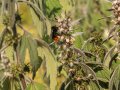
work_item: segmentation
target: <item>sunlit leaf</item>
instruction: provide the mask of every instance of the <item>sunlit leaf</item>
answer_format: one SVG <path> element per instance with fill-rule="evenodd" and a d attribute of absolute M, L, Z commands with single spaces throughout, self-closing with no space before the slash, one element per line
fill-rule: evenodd
<path fill-rule="evenodd" d="M 45 21 L 46 20 L 42 21 L 39 19 L 40 17 L 36 15 L 36 14 L 33 9 L 30 9 L 33 21 L 34 24 L 40 37 L 43 38 L 46 32 L 47 32 L 45 26 L 46 25 Z"/>
<path fill-rule="evenodd" d="M 35 40 L 30 37 L 32 36 L 28 35 L 27 38 L 27 43 L 29 44 L 27 44 L 29 51 L 30 57 L 30 61 L 32 66 L 33 74 L 33 79 L 35 76 L 36 72 L 40 66 L 41 65 L 41 61 L 39 59 L 37 49 L 37 44 Z"/>
<path fill-rule="evenodd" d="M 14 50 L 12 46 L 10 46 L 6 48 L 5 50 L 6 56 L 10 59 L 8 60 L 13 61 L 14 57 L 13 59 L 13 52 Z"/>
<path fill-rule="evenodd" d="M 33 9 L 29 10 L 31 11 L 32 19 L 33 17 L 33 22 L 35 26 L 40 37 L 43 38 L 46 36 L 44 35 L 50 35 L 51 31 L 51 25 L 49 20 L 48 19 L 44 20 L 41 20 L 39 16 L 37 16 Z"/>
<path fill-rule="evenodd" d="M 44 60 L 46 61 L 47 75 L 47 77 L 50 76 L 50 86 L 51 90 L 55 90 L 55 86 L 57 85 L 56 77 L 57 73 L 57 68 L 56 64 L 57 64 L 55 60 L 55 58 L 52 52 L 47 43 L 41 40 L 40 41 L 39 39 L 38 44 L 40 47 L 38 49 L 39 57 L 40 55 L 43 59 Z"/>
<path fill-rule="evenodd" d="M 33 75 L 33 79 L 35 77 L 36 73 L 36 72 L 40 66 L 42 62 L 41 58 L 38 56 L 37 45 L 36 41 L 32 38 L 30 34 L 26 33 L 22 36 L 19 46 L 18 44 L 18 48 L 21 62 L 23 65 L 24 63 L 26 51 L 27 47 L 28 48 L 30 56 L 30 62 L 32 66 Z"/>

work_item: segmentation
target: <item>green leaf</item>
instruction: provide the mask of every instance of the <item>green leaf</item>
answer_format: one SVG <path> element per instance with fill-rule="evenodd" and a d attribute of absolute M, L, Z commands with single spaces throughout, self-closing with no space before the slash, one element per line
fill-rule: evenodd
<path fill-rule="evenodd" d="M 47 77 L 51 76 L 50 77 L 50 88 L 51 90 L 55 90 L 55 88 L 57 84 L 57 79 L 56 81 L 57 73 L 57 63 L 56 63 L 54 55 L 51 50 L 48 44 L 42 40 L 38 40 L 40 41 L 37 41 L 39 46 L 41 47 L 38 48 L 38 52 L 39 56 L 43 58 L 44 61 L 45 59 L 46 63 L 47 73 Z"/>
<path fill-rule="evenodd" d="M 43 38 L 46 36 L 44 35 L 50 35 L 51 31 L 51 24 L 49 20 L 47 19 L 43 20 L 45 19 L 41 20 L 39 16 L 37 16 L 33 9 L 30 9 L 33 20 L 33 22 L 35 26 L 40 37 Z"/>
<path fill-rule="evenodd" d="M 47 27 L 46 20 L 47 22 L 46 18 L 47 20 L 46 16 L 45 16 L 43 11 L 42 10 L 42 0 L 34 0 L 28 1 L 22 0 L 18 0 L 18 2 L 22 2 L 27 3 L 30 7 L 29 6 L 31 14 L 33 21 L 34 24 L 37 30 L 40 37 L 43 38 L 46 33 L 47 35 L 47 30 L 46 27 Z"/>
<path fill-rule="evenodd" d="M 99 80 L 105 82 L 109 82 L 111 72 L 110 72 L 109 68 L 105 67 L 101 68 L 99 68 L 99 69 L 96 73 L 96 75 L 98 79 Z"/>
<path fill-rule="evenodd" d="M 33 9 L 30 9 L 32 18 L 33 20 L 33 22 L 35 26 L 40 37 L 43 38 L 45 34 L 45 32 L 47 32 L 45 27 L 46 23 L 45 25 L 45 20 L 41 20 L 39 19 L 40 17 L 36 15 L 36 14 Z"/>
<path fill-rule="evenodd" d="M 87 73 L 87 74 L 91 74 L 95 80 L 95 83 L 98 87 L 100 90 L 101 86 L 99 84 L 96 74 L 89 66 L 84 63 L 81 63 L 80 61 L 79 66 L 81 66 L 83 70 L 83 71 Z M 76 64 L 78 64 L 77 62 Z"/>
<path fill-rule="evenodd" d="M 64 82 L 63 82 L 60 88 L 60 90 L 75 90 L 74 85 L 74 84 L 73 80 L 68 79 Z"/>
<path fill-rule="evenodd" d="M 36 15 L 37 16 L 40 18 L 38 19 L 45 20 L 46 18 L 42 10 L 41 11 L 42 7 L 42 1 L 40 0 L 39 1 L 37 0 L 37 3 L 36 1 L 34 2 L 33 0 L 29 1 L 22 0 L 18 0 L 18 2 L 23 2 L 29 5 L 30 7 L 30 9 L 32 9 Z M 38 4 L 41 3 L 40 5 Z"/>
<path fill-rule="evenodd" d="M 3 81 L 1 88 L 0 86 L 0 90 L 21 90 L 20 87 L 20 85 L 18 81 L 13 78 L 6 77 L 4 83 Z"/>
<path fill-rule="evenodd" d="M 8 60 L 13 61 L 14 57 L 13 56 L 13 52 L 14 50 L 12 46 L 10 46 L 6 48 L 5 50 L 6 56 L 10 59 Z"/>
<path fill-rule="evenodd" d="M 27 35 L 27 44 L 30 56 L 30 60 L 32 67 L 33 75 L 33 79 L 35 77 L 36 73 L 36 72 L 40 66 L 41 64 L 41 60 L 39 60 L 39 58 L 37 48 L 37 44 L 35 40 L 31 38 L 31 35 Z"/>
<path fill-rule="evenodd" d="M 8 78 L 7 77 L 3 83 L 3 85 L 0 90 L 11 90 L 10 79 Z"/>
<path fill-rule="evenodd" d="M 30 62 L 32 66 L 33 75 L 33 79 L 35 77 L 36 73 L 36 72 L 40 66 L 42 62 L 42 59 L 38 56 L 37 45 L 36 41 L 34 40 L 30 34 L 26 33 L 22 36 L 20 43 L 18 47 L 19 51 L 20 59 L 22 64 L 24 64 L 26 49 L 28 48 L 30 56 Z"/>
<path fill-rule="evenodd" d="M 70 3 L 72 2 L 69 0 L 59 0 L 62 6 L 62 10 L 68 12 L 73 9 L 73 7 Z M 74 1 L 75 0 L 73 0 L 73 1 Z"/>
<path fill-rule="evenodd" d="M 120 64 L 120 60 L 117 59 L 118 56 L 119 58 L 119 53 L 115 53 L 112 57 L 110 61 L 109 68 L 111 68 L 113 70 Z"/>
<path fill-rule="evenodd" d="M 61 10 L 61 6 L 59 2 L 59 0 L 49 0 L 43 1 L 45 0 L 41 1 L 43 0 L 37 0 L 34 2 L 35 1 L 31 1 L 35 3 L 33 4 L 34 3 L 29 3 L 31 7 L 30 8 L 31 13 L 35 27 L 36 27 L 40 37 L 43 38 L 47 35 L 50 35 L 51 31 L 51 24 L 48 18 L 46 18 L 47 16 L 50 17 L 54 15 L 59 14 L 60 10 Z M 40 13 L 41 14 L 38 13 L 39 11 Z"/>
<path fill-rule="evenodd" d="M 120 65 L 120 60 L 118 60 L 114 61 L 116 60 L 112 61 L 111 67 L 109 67 L 113 70 L 118 66 Z"/>
<path fill-rule="evenodd" d="M 112 75 L 109 82 L 109 90 L 119 90 L 120 88 L 120 65 L 118 66 L 117 66 L 113 73 L 112 74 Z"/>
<path fill-rule="evenodd" d="M 89 85 L 90 89 L 88 90 L 100 90 L 96 84 L 92 81 L 90 81 Z"/>
<path fill-rule="evenodd" d="M 31 85 L 30 83 L 26 89 L 27 90 L 48 90 L 45 85 L 38 83 L 31 83 Z"/>
<path fill-rule="evenodd" d="M 46 2 L 46 12 L 48 17 L 54 16 L 52 15 L 58 16 L 61 11 L 62 6 L 61 5 L 59 1 L 60 0 L 46 0 L 45 4 Z"/>
<path fill-rule="evenodd" d="M 32 7 L 36 8 L 34 7 L 39 7 L 37 9 L 40 9 L 43 13 L 45 15 L 49 17 L 53 17 L 51 16 L 56 15 L 57 16 L 61 11 L 62 6 L 61 5 L 59 1 L 60 0 L 45 0 L 47 1 L 43 0 L 37 0 L 35 1 L 31 1 L 35 4 L 32 5 Z M 33 5 L 34 5 L 35 6 L 33 6 Z M 35 9 L 34 8 L 34 10 L 35 10 Z M 39 11 L 40 10 L 38 10 L 38 11 Z"/>
<path fill-rule="evenodd" d="M 110 49 L 106 54 L 104 58 L 103 63 L 105 66 L 109 67 L 110 62 L 112 57 L 111 56 L 110 54 L 114 52 L 114 51 L 117 46 L 118 45 L 114 45 L 114 46 L 110 48 Z"/>
<path fill-rule="evenodd" d="M 27 46 L 27 38 L 25 34 L 24 34 L 21 39 L 20 42 L 20 43 L 18 46 L 19 51 L 18 49 L 19 52 L 20 58 L 21 63 L 24 64 L 25 57 Z"/>

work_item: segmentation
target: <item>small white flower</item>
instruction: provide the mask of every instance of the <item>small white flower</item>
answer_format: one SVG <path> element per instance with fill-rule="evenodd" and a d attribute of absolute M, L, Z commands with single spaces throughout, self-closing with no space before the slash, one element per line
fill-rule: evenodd
<path fill-rule="evenodd" d="M 69 38 L 67 38 L 66 41 L 68 44 L 70 42 Z"/>

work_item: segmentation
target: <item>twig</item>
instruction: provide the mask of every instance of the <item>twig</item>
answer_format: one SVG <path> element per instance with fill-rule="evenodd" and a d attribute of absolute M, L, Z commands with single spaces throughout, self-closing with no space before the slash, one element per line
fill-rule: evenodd
<path fill-rule="evenodd" d="M 22 25 L 18 24 L 17 24 L 25 33 L 29 33 L 30 34 Z"/>
<path fill-rule="evenodd" d="M 0 53 L 6 49 L 6 48 L 12 44 L 12 42 L 9 43 L 1 49 L 0 48 Z"/>
<path fill-rule="evenodd" d="M 25 78 L 23 74 L 19 74 L 20 82 L 21 82 L 21 86 L 22 90 L 25 90 L 26 88 L 26 83 Z"/>

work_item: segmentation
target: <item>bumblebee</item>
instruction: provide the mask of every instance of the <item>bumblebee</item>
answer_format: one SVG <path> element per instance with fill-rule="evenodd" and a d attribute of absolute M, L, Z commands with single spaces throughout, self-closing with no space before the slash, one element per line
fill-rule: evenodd
<path fill-rule="evenodd" d="M 52 26 L 51 29 L 52 32 L 51 33 L 52 39 L 56 44 L 59 40 L 59 36 L 58 31 L 58 27 L 54 26 Z"/>

